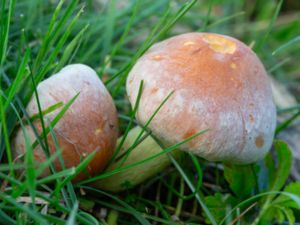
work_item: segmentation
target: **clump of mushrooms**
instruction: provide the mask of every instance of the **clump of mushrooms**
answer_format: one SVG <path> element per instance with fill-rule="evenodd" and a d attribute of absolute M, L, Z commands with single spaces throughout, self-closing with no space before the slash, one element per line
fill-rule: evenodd
<path fill-rule="evenodd" d="M 238 40 L 228 36 L 210 33 L 189 33 L 173 37 L 152 46 L 136 63 L 129 74 L 126 86 L 128 97 L 133 106 L 136 102 L 141 81 L 144 82 L 136 117 L 140 125 L 145 125 L 169 94 L 173 93 L 147 127 L 155 137 L 159 139 L 167 146 L 176 144 L 189 138 L 204 130 L 209 130 L 180 146 L 180 150 L 191 152 L 210 161 L 220 161 L 235 164 L 249 164 L 262 159 L 270 149 L 274 135 L 276 120 L 276 110 L 272 95 L 269 78 L 263 65 L 253 51 L 247 46 Z M 112 100 L 105 88 L 94 72 L 90 68 L 80 65 L 73 65 L 66 68 L 56 75 L 41 83 L 38 88 L 43 110 L 59 101 L 66 102 L 78 92 L 82 92 L 78 99 L 59 123 L 54 129 L 60 144 L 64 150 L 63 155 L 66 163 L 69 167 L 77 164 L 81 158 L 95 149 L 99 150 L 95 158 L 87 168 L 91 175 L 99 174 L 112 154 L 117 136 L 117 117 L 115 108 Z M 138 184 L 164 169 L 170 162 L 167 156 L 163 155 L 156 160 L 151 160 L 133 168 L 127 169 L 104 179 L 91 183 L 95 187 L 114 192 L 123 190 Z M 150 135 L 137 146 L 128 155 L 124 152 L 132 146 L 142 128 L 137 127 L 131 130 L 115 160 L 107 167 L 106 172 L 111 172 L 160 153 L 162 149 Z M 17 155 L 24 153 L 24 139 L 20 129 L 14 141 L 14 148 Z M 37 108 L 34 97 L 27 108 L 30 115 L 37 114 Z M 35 152 L 35 157 L 38 162 L 42 161 L 45 157 L 39 147 Z M 55 111 L 44 116 L 49 122 L 55 115 Z M 39 121 L 34 122 L 41 133 L 41 126 Z M 34 134 L 28 126 L 28 132 L 33 140 Z M 54 143 L 48 138 L 52 150 Z M 85 177 L 81 174 L 80 179 Z"/>
<path fill-rule="evenodd" d="M 154 135 L 168 145 L 176 144 L 206 129 L 209 131 L 180 146 L 182 150 L 191 152 L 210 161 L 217 161 L 230 162 L 234 164 L 248 164 L 262 159 L 270 149 L 273 139 L 276 121 L 276 112 L 269 81 L 265 68 L 254 52 L 247 46 L 238 40 L 228 36 L 210 33 L 188 33 L 173 37 L 152 46 L 136 63 L 130 73 L 127 80 L 127 92 L 132 105 L 136 102 L 140 82 L 144 81 L 143 92 L 140 99 L 137 114 L 137 120 L 144 126 L 150 117 L 166 97 L 173 91 L 174 93 L 163 106 L 148 127 Z"/>
<path fill-rule="evenodd" d="M 37 91 L 42 111 L 46 111 L 52 106 L 60 102 L 66 103 L 79 93 L 75 101 L 55 126 L 53 130 L 61 150 L 61 154 L 66 168 L 77 166 L 81 161 L 91 153 L 95 151 L 95 155 L 91 162 L 87 166 L 86 171 L 92 176 L 98 174 L 106 165 L 113 153 L 117 139 L 118 131 L 117 113 L 113 100 L 94 70 L 85 65 L 79 64 L 65 66 L 60 72 L 41 82 L 37 87 Z M 23 130 L 19 127 L 12 141 L 12 150 L 15 159 L 21 159 L 26 150 Z M 30 101 L 26 109 L 29 116 L 32 117 L 38 114 L 38 104 L 34 95 Z M 34 154 L 35 162 L 38 164 L 46 160 L 46 156 L 41 146 L 38 145 L 34 150 Z M 54 118 L 60 112 L 61 107 L 51 112 L 44 114 L 44 120 L 47 127 Z M 51 156 L 57 150 L 50 133 L 47 137 Z M 35 143 L 36 137 L 31 127 L 26 125 L 26 131 L 31 143 Z M 42 125 L 40 120 L 35 120 L 33 124 L 40 135 L 42 132 Z M 62 167 L 58 158 L 53 161 L 57 171 Z M 77 181 L 85 178 L 86 174 L 82 172 L 73 180 Z M 48 176 L 50 171 L 46 170 L 41 176 Z"/>

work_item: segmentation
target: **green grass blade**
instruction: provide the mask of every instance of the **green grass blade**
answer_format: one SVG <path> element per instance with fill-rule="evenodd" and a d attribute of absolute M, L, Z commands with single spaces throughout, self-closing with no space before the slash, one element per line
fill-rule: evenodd
<path fill-rule="evenodd" d="M 43 199 L 48 202 L 49 202 L 50 205 L 54 206 L 56 210 L 60 210 L 58 211 L 64 213 L 69 214 L 71 211 L 71 209 L 65 208 L 65 206 L 58 201 L 56 200 L 58 199 L 53 199 L 53 196 L 47 196 L 43 194 L 45 193 L 37 192 L 37 197 L 39 197 Z M 80 210 L 76 215 L 76 219 L 81 223 L 79 224 L 94 225 L 95 225 L 94 220 L 92 223 L 90 219 L 90 218 L 85 217 L 81 215 Z"/>
<path fill-rule="evenodd" d="M 268 38 L 273 28 L 275 22 L 279 14 L 283 1 L 284 0 L 280 0 L 277 5 L 275 11 L 274 15 L 273 16 L 265 33 L 263 36 L 258 42 L 257 46 L 254 48 L 257 50 L 261 49 L 263 45 L 264 45 Z"/>
<path fill-rule="evenodd" d="M 292 39 L 278 48 L 274 51 L 273 50 L 272 55 L 274 55 L 286 49 L 296 43 L 300 41 L 300 35 Z"/>
<path fill-rule="evenodd" d="M 12 17 L 14 9 L 15 4 L 15 0 L 9 0 L 9 4 L 8 13 L 6 15 L 5 11 L 5 5 L 6 1 L 3 1 L 2 4 L 1 15 L 0 28 L 0 67 L 2 66 L 5 60 L 7 51 L 8 41 L 9 36 L 10 24 Z M 7 17 L 5 20 L 5 14 Z"/>
<path fill-rule="evenodd" d="M 76 177 L 79 173 L 83 171 L 92 160 L 97 152 L 95 151 L 91 153 L 87 156 L 87 157 L 83 159 L 81 163 L 77 166 L 76 165 L 75 172 L 72 176 L 70 176 L 64 179 L 62 183 L 56 188 L 56 192 L 67 183 L 69 182 Z"/>
<path fill-rule="evenodd" d="M 297 119 L 300 115 L 300 110 L 294 114 L 289 118 L 282 123 L 277 126 L 275 133 L 275 135 L 277 135 L 285 129 Z"/>
<path fill-rule="evenodd" d="M 19 67 L 16 77 L 14 80 L 14 81 L 10 87 L 8 96 L 6 100 L 6 104 L 4 106 L 4 111 L 6 111 L 10 103 L 18 90 L 21 86 L 22 78 L 23 80 L 25 76 L 26 78 L 26 65 L 28 64 L 30 53 L 30 49 L 27 48 L 23 59 L 20 66 Z"/>
<path fill-rule="evenodd" d="M 184 4 L 178 11 L 173 18 L 172 18 L 168 21 L 166 21 L 167 18 L 169 14 L 168 10 L 160 21 L 150 34 L 147 39 L 138 51 L 134 56 L 130 63 L 126 65 L 124 69 L 121 70 L 121 72 L 112 77 L 108 80 L 107 79 L 106 84 L 110 83 L 113 80 L 121 75 L 123 75 L 122 77 L 112 94 L 114 96 L 118 93 L 119 89 L 124 85 L 127 75 L 130 69 L 137 59 L 150 48 L 152 44 L 156 42 L 156 41 L 167 33 L 180 18 L 184 16 L 187 11 L 197 2 L 197 0 L 193 0 Z M 155 35 L 155 32 L 159 29 L 161 25 L 164 25 L 159 32 Z"/>
<path fill-rule="evenodd" d="M 58 23 L 56 25 L 56 21 L 58 16 L 61 11 L 64 0 L 60 0 L 50 22 L 49 27 L 44 39 L 41 47 L 39 51 L 36 59 L 33 66 L 33 74 L 37 74 L 39 68 L 45 58 L 50 47 L 54 42 L 57 39 L 58 35 L 62 30 L 68 19 L 69 19 L 77 4 L 77 0 L 72 0 L 65 11 L 65 12 L 61 17 Z"/>
<path fill-rule="evenodd" d="M 17 186 L 20 186 L 22 183 L 18 180 L 6 174 L 0 172 L 0 178 L 2 178 L 4 180 L 8 181 L 8 182 L 13 184 Z"/>
<path fill-rule="evenodd" d="M 209 4 L 207 13 L 205 17 L 205 19 L 203 23 L 203 28 L 199 29 L 202 31 L 206 31 L 207 29 L 210 17 L 213 5 L 215 4 L 215 0 L 211 0 L 210 2 L 209 0 Z"/>
<path fill-rule="evenodd" d="M 39 99 L 39 95 L 38 93 L 36 84 L 32 74 L 31 73 L 31 78 L 34 90 L 35 102 L 36 100 L 38 110 L 39 120 L 41 122 L 42 130 L 42 136 L 44 140 L 45 148 L 43 148 L 45 154 L 48 159 L 50 157 L 50 153 L 49 148 L 47 136 L 45 132 L 46 132 L 45 121 L 44 122 L 44 117 L 42 113 L 42 109 L 41 104 Z M 53 171 L 53 168 L 52 169 Z"/>
<path fill-rule="evenodd" d="M 271 192 L 266 192 L 258 194 L 247 199 L 239 203 L 233 208 L 229 211 L 229 212 L 222 220 L 219 224 L 220 225 L 224 224 L 224 223 L 228 217 L 230 217 L 232 213 L 242 206 L 246 205 L 253 202 L 254 201 L 260 199 L 261 197 L 270 196 L 270 195 L 273 196 L 280 195 L 278 194 L 284 195 L 288 197 L 296 203 L 300 208 L 300 197 L 296 195 L 287 192 L 275 191 L 269 191 Z"/>
<path fill-rule="evenodd" d="M 71 209 L 71 208 L 74 204 L 74 203 L 78 201 L 72 184 L 71 182 L 68 182 L 66 185 L 67 190 L 66 191 L 64 187 L 61 188 L 61 192 L 63 196 L 65 202 L 67 206 Z M 66 168 L 64 162 L 64 160 L 62 156 L 60 147 L 58 143 L 58 141 L 54 132 L 51 126 L 49 126 L 51 135 L 55 146 L 55 148 L 58 154 L 58 158 L 62 169 L 65 170 Z M 58 179 L 56 185 L 60 185 L 60 181 Z M 74 172 L 75 174 L 75 171 Z"/>
<path fill-rule="evenodd" d="M 75 173 L 75 168 L 73 167 L 68 169 L 67 169 L 57 172 L 56 173 L 51 175 L 38 180 L 37 183 L 38 185 L 42 185 L 43 184 L 52 182 L 56 180 L 64 177 L 73 176 Z"/>
<path fill-rule="evenodd" d="M 97 192 L 112 199 L 121 205 L 125 208 L 129 210 L 131 213 L 141 224 L 146 225 L 151 225 L 148 220 L 147 220 L 137 211 L 132 207 L 125 202 L 121 200 L 113 195 L 107 193 L 103 191 L 90 187 L 86 186 L 82 186 L 82 188 L 93 191 Z"/>
<path fill-rule="evenodd" d="M 81 93 L 76 94 L 72 99 L 70 99 L 68 103 L 66 103 L 62 109 L 54 118 L 50 123 L 51 128 L 52 127 L 56 127 L 55 126 L 58 122 L 60 120 L 70 107 L 75 101 L 79 95 Z M 47 126 L 45 129 L 44 135 L 48 135 L 48 134 L 50 130 L 49 126 L 48 128 Z M 33 148 L 33 149 L 38 145 L 38 141 L 36 141 L 32 144 Z M 42 138 L 44 137 L 42 133 L 38 138 Z"/>
<path fill-rule="evenodd" d="M 125 158 L 124 156 L 121 163 L 120 164 L 120 168 L 123 165 L 129 156 L 130 152 L 135 148 L 143 134 L 148 127 L 149 125 L 158 113 L 160 110 L 170 98 L 174 93 L 174 90 L 167 95 L 167 96 L 158 107 L 151 116 L 142 128 L 141 132 L 138 135 L 134 143 L 130 149 L 128 149 Z"/>
<path fill-rule="evenodd" d="M 58 109 L 64 105 L 64 103 L 62 102 L 57 102 L 59 103 L 55 103 L 55 104 L 50 106 L 41 112 L 44 116 L 56 110 L 57 109 Z M 38 113 L 33 115 L 30 118 L 30 122 L 34 122 L 36 120 L 40 118 L 40 114 Z M 25 121 L 23 120 L 23 122 L 27 122 Z"/>
<path fill-rule="evenodd" d="M 135 163 L 125 166 L 121 168 L 116 169 L 109 172 L 104 173 L 98 176 L 92 177 L 94 178 L 87 179 L 78 183 L 77 186 L 78 186 L 92 182 L 111 176 L 122 171 L 126 171 L 127 170 L 154 159 L 164 154 L 170 153 L 171 152 L 178 148 L 182 145 L 188 142 L 196 137 L 201 135 L 208 131 L 207 130 L 203 130 L 189 137 L 184 140 L 165 149 L 159 153 L 147 158 Z"/>
<path fill-rule="evenodd" d="M 168 155 L 171 161 L 181 175 L 184 179 L 186 183 L 189 187 L 192 192 L 195 192 L 196 190 L 196 189 L 193 184 L 188 177 L 182 168 L 177 162 L 175 158 L 171 155 Z M 199 193 L 196 193 L 195 197 L 210 221 L 212 225 L 217 225 L 217 223 L 215 219 L 208 208 L 205 204 Z"/>
<path fill-rule="evenodd" d="M 197 173 L 198 177 L 198 180 L 196 185 L 195 190 L 194 192 L 188 195 L 184 195 L 178 192 L 175 188 L 164 181 L 164 179 L 159 179 L 163 182 L 162 183 L 166 185 L 170 191 L 171 191 L 180 198 L 184 200 L 189 200 L 195 197 L 198 193 L 199 192 L 202 185 L 202 179 L 203 175 L 201 167 L 197 159 L 193 154 L 189 153 L 190 158 L 191 158 L 195 168 L 196 168 Z"/>
<path fill-rule="evenodd" d="M 54 72 L 55 73 L 59 71 L 68 61 L 71 57 L 72 53 L 76 50 L 76 48 L 80 46 L 80 42 L 81 42 L 84 35 L 89 26 L 90 25 L 86 25 L 73 39 L 67 46 L 62 57 L 61 58 Z"/>
<path fill-rule="evenodd" d="M 141 97 L 143 89 L 143 79 L 140 83 L 140 84 L 136 101 L 134 105 L 133 110 L 130 116 L 130 120 L 128 125 L 127 126 L 122 139 L 120 143 L 117 147 L 116 150 L 113 155 L 111 159 L 108 164 L 109 165 L 113 162 L 118 155 L 123 145 L 124 144 L 130 130 L 132 126 L 134 118 L 135 118 L 136 113 L 138 109 L 139 104 Z"/>
<path fill-rule="evenodd" d="M 37 223 L 40 224 L 45 224 L 45 225 L 49 224 L 39 213 L 33 210 L 33 209 L 19 203 L 12 197 L 0 192 L 0 199 L 9 203 L 12 205 L 18 210 L 25 213 Z"/>
<path fill-rule="evenodd" d="M 285 64 L 291 60 L 290 58 L 286 58 L 281 61 L 282 62 L 277 63 L 267 70 L 268 74 L 269 74 L 275 71 L 279 68 L 283 66 Z"/>
<path fill-rule="evenodd" d="M 105 18 L 105 23 L 104 32 L 107 34 L 103 37 L 102 46 L 102 50 L 100 60 L 103 61 L 104 61 L 104 59 L 107 55 L 108 54 L 111 47 L 115 25 L 116 13 L 116 0 L 112 0 L 108 2 L 108 12 Z"/>
<path fill-rule="evenodd" d="M 0 140 L 0 148 L 2 145 L 5 146 L 5 147 L 8 163 L 10 168 L 10 172 L 11 176 L 15 177 L 14 173 L 13 166 L 12 154 L 9 137 L 9 133 L 6 120 L 6 115 L 5 115 L 3 98 L 2 94 L 0 94 L 0 119 L 1 117 L 0 126 L 0 135 L 1 133 Z M 0 93 L 4 93 L 3 92 L 1 86 L 0 87 Z M 4 141 L 4 145 L 2 143 L 3 139 Z M 2 154 L 1 155 L 2 157 Z"/>
<path fill-rule="evenodd" d="M 0 224 L 11 225 L 15 225 L 16 223 L 16 221 L 14 220 L 4 212 L 0 209 Z"/>
<path fill-rule="evenodd" d="M 66 223 L 66 225 L 74 225 L 76 221 L 76 216 L 78 209 L 78 203 L 77 201 L 74 205 L 72 210 Z"/>
<path fill-rule="evenodd" d="M 72 20 L 70 23 L 70 24 L 64 32 L 63 36 L 61 38 L 54 48 L 54 49 L 50 55 L 49 56 L 45 64 L 38 74 L 36 76 L 36 82 L 40 82 L 51 67 L 51 65 L 57 55 L 62 48 L 70 34 L 77 22 L 80 16 L 83 12 L 83 10 L 82 8 Z"/>
<path fill-rule="evenodd" d="M 208 29 L 216 26 L 229 21 L 238 17 L 243 16 L 246 14 L 244 13 L 246 12 L 242 11 L 231 15 L 218 20 L 208 25 L 207 25 L 206 29 Z M 202 31 L 202 27 L 201 29 L 198 31 Z"/>
<path fill-rule="evenodd" d="M 34 159 L 34 155 L 33 150 L 31 147 L 30 141 L 25 129 L 23 128 L 22 127 L 24 136 L 26 149 L 25 155 L 25 159 L 26 171 L 25 170 L 26 176 L 26 183 L 30 196 L 31 196 L 32 202 L 35 202 L 36 182 L 36 175 Z M 35 208 L 35 206 L 33 203 L 33 208 Z"/>

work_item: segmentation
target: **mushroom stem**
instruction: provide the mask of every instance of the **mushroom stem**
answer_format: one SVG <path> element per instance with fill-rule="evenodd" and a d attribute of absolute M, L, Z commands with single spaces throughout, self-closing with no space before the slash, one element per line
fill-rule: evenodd
<path fill-rule="evenodd" d="M 127 167 L 136 163 L 140 162 L 142 163 L 129 169 L 123 170 L 115 174 L 108 177 L 95 182 L 91 185 L 100 189 L 113 192 L 118 192 L 134 187 L 139 184 L 165 169 L 171 163 L 168 156 L 164 154 L 152 160 L 145 162 L 141 162 L 141 161 L 158 154 L 163 150 L 155 141 L 151 136 L 146 137 L 143 141 L 136 146 L 130 153 L 126 154 L 127 150 L 134 144 L 142 129 L 142 128 L 138 126 L 129 131 L 129 132 L 121 149 L 117 156 L 115 161 L 111 163 L 105 171 L 105 172 L 109 172 Z M 179 158 L 183 153 L 175 149 L 171 154 L 177 158 Z M 117 147 L 123 138 L 124 137 L 119 137 Z M 124 160 L 125 156 L 128 159 Z"/>

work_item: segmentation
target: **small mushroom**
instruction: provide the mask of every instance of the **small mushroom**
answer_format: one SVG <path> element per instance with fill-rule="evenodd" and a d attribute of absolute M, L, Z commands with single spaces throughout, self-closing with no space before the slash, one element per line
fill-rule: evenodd
<path fill-rule="evenodd" d="M 92 176 L 98 174 L 106 165 L 114 150 L 117 139 L 118 131 L 117 112 L 111 96 L 97 75 L 96 72 L 86 65 L 79 64 L 75 64 L 64 67 L 60 72 L 41 82 L 37 87 L 37 91 L 42 111 L 46 111 L 52 106 L 60 102 L 65 103 L 69 102 L 76 94 L 79 94 L 75 101 L 55 126 L 53 130 L 58 141 L 66 169 L 77 165 L 87 156 L 95 150 L 96 154 L 85 170 Z M 19 127 L 12 141 L 12 149 L 14 158 L 19 159 L 23 156 L 26 150 L 23 131 Z M 38 115 L 38 105 L 34 95 L 30 101 L 26 109 L 29 116 L 32 117 Z M 46 161 L 46 156 L 41 146 L 38 145 L 34 150 L 34 157 L 37 164 Z M 50 123 L 60 111 L 61 107 L 49 113 L 44 113 L 45 126 L 48 126 Z M 50 154 L 54 154 L 57 150 L 50 133 L 47 136 Z M 27 134 L 30 139 L 31 143 L 35 143 L 36 137 L 31 127 L 26 125 Z M 40 120 L 35 120 L 33 123 L 36 128 L 38 133 L 42 134 L 42 125 Z M 55 158 L 54 163 L 56 170 L 61 170 L 61 165 L 59 159 Z M 86 177 L 86 173 L 81 173 L 75 179 L 76 182 Z M 46 177 L 49 173 L 49 169 L 41 175 Z"/>
<path fill-rule="evenodd" d="M 262 159 L 270 149 L 273 139 L 276 122 L 276 112 L 269 81 L 265 68 L 254 52 L 247 46 L 234 38 L 223 35 L 208 33 L 188 33 L 173 37 L 152 46 L 137 62 L 129 74 L 126 87 L 131 105 L 135 104 L 138 94 L 140 82 L 144 81 L 143 93 L 140 99 L 137 114 L 138 121 L 144 125 L 166 97 L 174 90 L 173 94 L 162 107 L 148 127 L 154 135 L 169 145 L 180 142 L 201 131 L 208 129 L 208 131 L 181 146 L 182 150 L 189 151 L 210 161 L 225 161 L 237 164 L 248 164 Z"/>

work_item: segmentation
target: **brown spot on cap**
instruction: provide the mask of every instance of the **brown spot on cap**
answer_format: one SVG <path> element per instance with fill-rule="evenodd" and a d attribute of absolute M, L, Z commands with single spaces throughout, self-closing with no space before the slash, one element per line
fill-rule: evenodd
<path fill-rule="evenodd" d="M 254 122 L 254 117 L 251 113 L 249 116 L 251 124 L 252 123 Z"/>
<path fill-rule="evenodd" d="M 154 88 L 152 88 L 150 92 L 152 94 L 156 93 L 158 90 L 158 88 L 156 87 Z"/>
<path fill-rule="evenodd" d="M 184 140 L 196 134 L 196 131 L 193 129 L 191 129 L 187 131 L 183 136 L 183 138 Z"/>
<path fill-rule="evenodd" d="M 257 148 L 259 148 L 263 147 L 264 143 L 264 140 L 263 136 L 259 135 L 261 136 L 257 136 L 255 140 L 255 144 Z"/>

